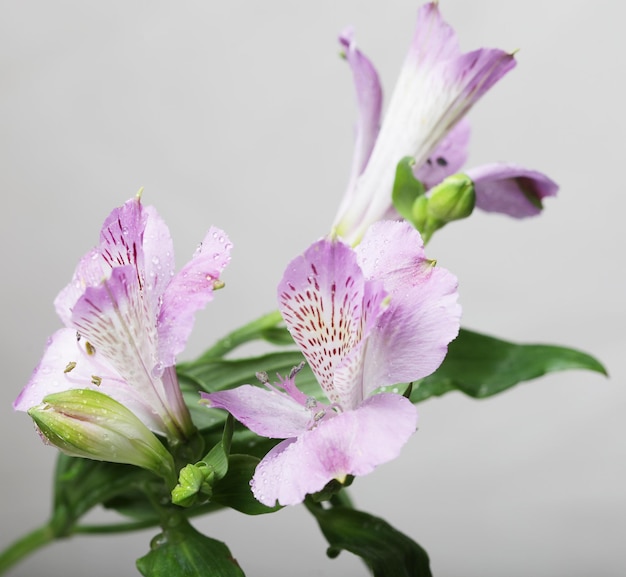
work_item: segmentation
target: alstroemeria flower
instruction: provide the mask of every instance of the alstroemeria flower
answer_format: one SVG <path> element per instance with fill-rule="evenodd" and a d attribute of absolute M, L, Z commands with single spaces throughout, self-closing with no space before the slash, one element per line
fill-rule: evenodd
<path fill-rule="evenodd" d="M 557 184 L 543 173 L 510 163 L 492 163 L 462 170 L 473 181 L 476 198 L 476 207 L 488 212 L 494 212 L 508 215 L 515 218 L 534 216 L 541 212 L 543 198 L 555 196 L 559 188 Z M 433 152 L 425 164 L 417 168 L 415 175 L 424 185 L 428 191 L 447 177 L 460 171 L 466 162 L 470 133 L 469 124 L 464 120 L 457 125 L 444 139 Z"/>
<path fill-rule="evenodd" d="M 251 483 L 255 497 L 267 506 L 298 504 L 307 494 L 319 491 L 331 480 L 369 473 L 378 465 L 395 458 L 416 428 L 417 416 L 414 404 L 396 392 L 380 392 L 380 388 L 413 381 L 432 373 L 444 359 L 449 342 L 458 334 L 460 314 L 455 276 L 426 259 L 419 234 L 408 223 L 386 221 L 373 224 L 355 250 L 338 237 L 321 239 L 288 265 L 278 289 L 279 306 L 286 325 L 320 384 L 327 401 L 305 396 L 295 385 L 296 371 L 276 385 L 266 383 L 266 388 L 246 385 L 230 390 L 202 395 L 209 406 L 226 409 L 251 430 L 262 436 L 285 439 L 267 454 L 258 466 Z"/>
<path fill-rule="evenodd" d="M 360 240 L 371 223 L 384 218 L 391 208 L 391 193 L 397 164 L 404 157 L 414 157 L 417 167 L 426 164 L 435 148 L 484 93 L 516 64 L 512 55 L 497 49 L 481 49 L 466 53 L 460 51 L 454 30 L 441 17 L 437 3 L 425 4 L 419 11 L 414 37 L 402 68 L 385 117 L 379 133 L 381 100 L 380 82 L 374 68 L 366 57 L 356 48 L 351 31 L 344 32 L 340 38 L 353 73 L 357 93 L 358 113 L 356 145 L 349 185 L 334 223 L 336 233 L 354 245 Z"/>
<path fill-rule="evenodd" d="M 173 440 L 183 439 L 194 432 L 194 428 L 178 384 L 174 365 L 176 355 L 182 351 L 192 329 L 195 313 L 212 299 L 214 288 L 221 286 L 220 275 L 230 259 L 231 244 L 222 230 L 211 228 L 191 260 L 175 275 L 173 244 L 167 227 L 152 206 L 144 207 L 138 196 L 112 212 L 102 226 L 99 246 L 88 252 L 79 262 L 71 282 L 55 299 L 55 308 L 65 326 L 52 335 L 41 361 L 14 404 L 15 409 L 25 411 L 41 403 L 47 395 L 71 389 L 95 389 L 110 396 L 132 411 L 148 428 Z"/>

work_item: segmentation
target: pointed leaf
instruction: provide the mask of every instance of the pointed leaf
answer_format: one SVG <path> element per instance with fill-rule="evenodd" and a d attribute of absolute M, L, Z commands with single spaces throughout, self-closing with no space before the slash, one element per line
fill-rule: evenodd
<path fill-rule="evenodd" d="M 252 493 L 250 486 L 250 481 L 259 462 L 258 458 L 248 455 L 234 454 L 230 456 L 228 472 L 223 479 L 214 485 L 212 500 L 220 504 L 234 509 L 246 514 L 253 515 L 269 513 L 279 510 L 281 506 L 268 507 L 259 502 Z"/>
<path fill-rule="evenodd" d="M 209 576 L 232 577 L 243 577 L 244 573 L 239 566 L 227 546 L 223 543 L 203 535 L 195 529 L 181 516 L 175 519 L 176 523 L 171 522 L 167 528 L 153 539 L 151 543 L 151 551 L 143 557 L 137 560 L 137 566 L 143 577 L 204 577 Z"/>
<path fill-rule="evenodd" d="M 109 502 L 120 495 L 134 491 L 141 484 L 154 479 L 153 473 L 132 466 L 73 457 L 59 454 L 55 476 L 54 517 L 57 523 L 63 524 L 69 534 L 80 517 L 98 504 Z M 149 516 L 147 510 L 142 510 L 140 515 L 131 514 L 129 509 L 128 513 L 135 518 L 145 518 Z"/>
<path fill-rule="evenodd" d="M 382 519 L 360 511 L 341 506 L 326 509 L 321 506 L 309 503 L 306 505 L 316 519 L 329 544 L 328 556 L 336 557 L 342 550 L 346 550 L 362 558 L 375 577 L 431 577 L 428 555 L 420 546 L 405 535 L 395 529 Z"/>
<path fill-rule="evenodd" d="M 576 369 L 588 370 L 607 375 L 606 370 L 599 361 L 587 353 L 561 346 L 534 344 L 517 344 L 467 330 L 462 328 L 457 339 L 450 344 L 448 354 L 442 364 L 436 372 L 415 384 L 411 396 L 412 402 L 420 402 L 432 396 L 439 396 L 453 390 L 459 390 L 474 398 L 484 398 L 501 392 L 521 382 L 537 378 L 551 372 Z"/>

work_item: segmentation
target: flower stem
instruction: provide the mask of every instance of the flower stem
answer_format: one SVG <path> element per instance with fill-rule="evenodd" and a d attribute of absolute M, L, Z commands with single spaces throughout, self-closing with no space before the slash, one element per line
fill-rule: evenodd
<path fill-rule="evenodd" d="M 51 522 L 32 531 L 19 539 L 6 549 L 0 553 L 0 575 L 4 574 L 10 568 L 24 558 L 40 548 L 54 541 L 57 536 L 53 528 Z"/>

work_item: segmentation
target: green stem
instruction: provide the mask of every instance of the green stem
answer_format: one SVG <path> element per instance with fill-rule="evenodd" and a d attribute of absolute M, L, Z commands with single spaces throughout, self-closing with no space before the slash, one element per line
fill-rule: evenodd
<path fill-rule="evenodd" d="M 4 573 L 15 564 L 38 549 L 50 543 L 55 540 L 56 534 L 50 523 L 38 528 L 19 539 L 1 553 L 0 554 L 0 575 Z"/>
<path fill-rule="evenodd" d="M 278 311 L 273 311 L 237 329 L 226 336 L 219 340 L 199 357 L 196 362 L 222 357 L 244 343 L 257 339 L 262 336 L 263 332 L 269 329 L 273 329 L 281 322 L 282 318 Z"/>
<path fill-rule="evenodd" d="M 157 526 L 159 524 L 159 520 L 155 519 L 149 519 L 141 521 L 124 523 L 118 523 L 98 525 L 78 525 L 73 530 L 73 534 L 104 534 L 129 532 Z"/>

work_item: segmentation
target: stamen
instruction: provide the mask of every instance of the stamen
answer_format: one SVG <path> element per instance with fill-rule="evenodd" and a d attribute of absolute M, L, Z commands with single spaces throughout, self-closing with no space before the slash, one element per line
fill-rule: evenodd
<path fill-rule="evenodd" d="M 95 347 L 89 343 L 87 340 L 85 343 L 85 348 L 88 355 L 91 356 L 95 355 L 96 351 Z"/>
<path fill-rule="evenodd" d="M 64 373 L 68 373 L 70 372 L 76 367 L 77 363 L 73 361 L 71 361 L 70 363 L 69 361 L 64 371 Z"/>
<path fill-rule="evenodd" d="M 100 386 L 102 382 L 102 378 L 98 376 L 94 375 L 92 375 L 91 378 L 91 383 L 97 386 Z"/>
<path fill-rule="evenodd" d="M 289 379 L 292 379 L 301 371 L 305 364 L 305 361 L 303 361 L 296 366 L 292 368 L 289 374 Z"/>

